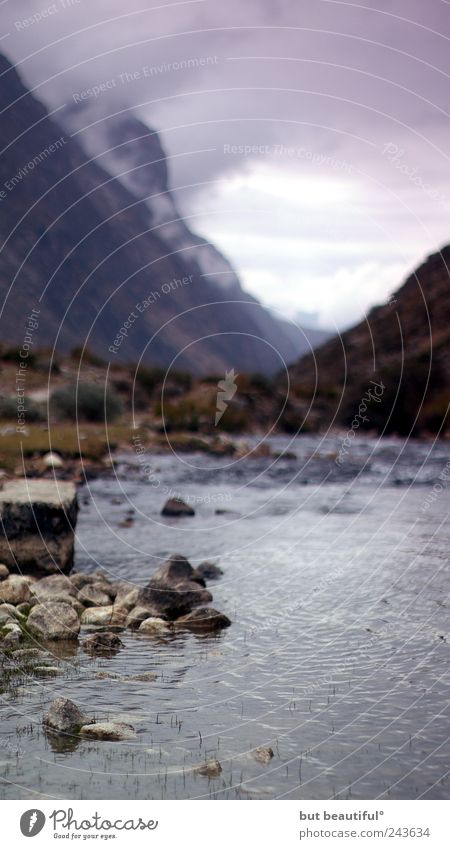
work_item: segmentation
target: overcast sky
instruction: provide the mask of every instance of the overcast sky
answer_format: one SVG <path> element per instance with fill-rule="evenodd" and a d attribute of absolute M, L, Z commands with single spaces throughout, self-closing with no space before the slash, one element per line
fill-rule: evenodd
<path fill-rule="evenodd" d="M 91 108 L 86 112 L 91 122 L 95 105 L 99 116 L 131 108 L 159 131 L 170 158 L 171 183 L 183 212 L 192 216 L 192 227 L 218 245 L 235 264 L 245 287 L 261 299 L 288 312 L 317 312 L 320 325 L 343 328 L 361 317 L 369 306 L 384 300 L 424 256 L 450 241 L 449 97 L 450 5 L 446 0 L 378 0 L 356 3 L 327 0 L 197 0 L 186 2 L 95 0 L 4 0 L 0 7 L 4 37 L 0 46 L 38 96 L 53 109 L 83 96 Z M 108 90 L 95 97 L 89 89 L 107 82 Z M 259 148 L 245 155 L 242 145 Z"/>

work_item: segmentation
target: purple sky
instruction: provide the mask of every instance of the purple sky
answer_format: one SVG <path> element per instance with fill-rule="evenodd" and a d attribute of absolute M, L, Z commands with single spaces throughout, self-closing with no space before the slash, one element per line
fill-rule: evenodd
<path fill-rule="evenodd" d="M 424 256 L 450 240 L 449 100 L 450 4 L 444 0 L 386 0 L 352 3 L 329 0 L 227 0 L 198 0 L 176 3 L 147 0 L 78 0 L 5 0 L 1 6 L 3 40 L 0 47 L 17 64 L 25 80 L 52 109 L 72 102 L 86 90 L 106 82 L 109 89 L 96 97 L 87 92 L 86 120 L 91 121 L 119 110 L 134 108 L 141 118 L 158 129 L 170 158 L 171 181 L 182 211 L 192 217 L 191 226 L 220 246 L 235 264 L 246 287 L 263 300 L 293 314 L 297 311 L 318 313 L 320 325 L 344 327 L 361 317 L 368 307 L 385 299 Z M 239 146 L 258 147 L 244 156 Z"/>

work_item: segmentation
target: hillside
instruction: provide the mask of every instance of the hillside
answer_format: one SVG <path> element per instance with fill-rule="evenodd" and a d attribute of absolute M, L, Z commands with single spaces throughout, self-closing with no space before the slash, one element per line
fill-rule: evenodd
<path fill-rule="evenodd" d="M 311 355 L 303 357 L 291 370 L 294 406 L 298 406 L 297 413 L 305 412 L 309 401 L 313 399 L 306 426 L 326 428 L 333 424 L 350 427 L 370 386 L 370 381 L 381 384 L 378 401 L 369 401 L 365 415 L 366 421 L 359 420 L 357 428 L 404 435 L 411 433 L 436 432 L 445 427 L 445 419 L 450 396 L 450 284 L 449 280 L 450 246 L 444 246 L 441 251 L 428 257 L 392 296 L 387 304 L 373 308 L 364 321 L 321 346 Z"/>

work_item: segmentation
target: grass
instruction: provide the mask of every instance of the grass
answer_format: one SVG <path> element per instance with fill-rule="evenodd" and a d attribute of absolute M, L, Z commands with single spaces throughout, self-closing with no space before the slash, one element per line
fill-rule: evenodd
<path fill-rule="evenodd" d="M 113 425 L 109 427 L 107 433 L 103 424 L 84 423 L 77 430 L 74 424 L 59 424 L 47 430 L 37 425 L 27 425 L 27 436 L 20 433 L 8 433 L 2 436 L 0 444 L 0 467 L 12 472 L 21 461 L 23 451 L 24 458 L 30 458 L 45 454 L 51 450 L 59 454 L 66 459 L 77 459 L 81 457 L 88 460 L 99 461 L 110 451 L 114 451 L 121 444 L 130 446 L 132 432 L 131 425 Z"/>

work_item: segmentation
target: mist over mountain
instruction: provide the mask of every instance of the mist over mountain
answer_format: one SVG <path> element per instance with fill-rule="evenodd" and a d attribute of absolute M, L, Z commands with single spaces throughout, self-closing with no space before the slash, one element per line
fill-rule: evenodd
<path fill-rule="evenodd" d="M 30 93 L 6 58 L 0 57 L 0 101 L 3 147 L 0 169 L 0 224 L 3 247 L 0 255 L 1 343 L 18 345 L 24 338 L 26 319 L 32 308 L 40 311 L 33 345 L 66 351 L 82 344 L 106 360 L 142 361 L 199 372 L 220 372 L 230 367 L 246 371 L 275 372 L 309 347 L 305 333 L 277 318 L 242 290 L 236 274 L 224 257 L 210 244 L 193 234 L 178 213 L 168 187 L 167 162 L 157 134 L 132 116 L 103 123 L 100 134 L 75 133 L 76 117 L 74 111 L 64 114 L 64 129 Z"/>

